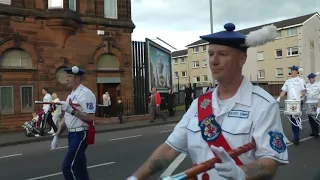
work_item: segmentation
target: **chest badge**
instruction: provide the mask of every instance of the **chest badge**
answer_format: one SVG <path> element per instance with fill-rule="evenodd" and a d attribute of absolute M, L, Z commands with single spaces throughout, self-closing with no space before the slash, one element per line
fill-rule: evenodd
<path fill-rule="evenodd" d="M 200 127 L 203 139 L 207 142 L 215 142 L 218 137 L 219 136 L 221 132 L 221 128 L 219 124 L 215 121 L 215 115 L 210 115 L 212 116 L 207 117 L 199 123 L 199 127 Z"/>
<path fill-rule="evenodd" d="M 208 99 L 204 99 L 201 103 L 200 106 L 202 109 L 206 109 L 210 103 L 212 101 Z"/>

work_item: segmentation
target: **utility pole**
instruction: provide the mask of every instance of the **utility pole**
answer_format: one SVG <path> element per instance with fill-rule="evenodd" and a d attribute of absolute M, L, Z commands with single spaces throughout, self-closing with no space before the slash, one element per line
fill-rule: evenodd
<path fill-rule="evenodd" d="M 211 35 L 213 32 L 213 19 L 212 6 L 212 0 L 209 0 L 210 8 L 210 23 L 211 31 Z"/>

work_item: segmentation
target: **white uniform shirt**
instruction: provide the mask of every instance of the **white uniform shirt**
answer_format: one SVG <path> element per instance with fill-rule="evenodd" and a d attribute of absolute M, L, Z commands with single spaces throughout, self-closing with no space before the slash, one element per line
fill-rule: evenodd
<path fill-rule="evenodd" d="M 306 86 L 307 93 L 306 91 L 307 100 L 318 100 L 318 96 L 320 95 L 320 84 L 317 82 L 313 83 L 314 84 L 308 83 Z"/>
<path fill-rule="evenodd" d="M 214 90 L 212 100 L 212 104 L 216 120 L 222 128 L 222 133 L 225 138 L 232 149 L 235 149 L 250 142 L 254 139 L 257 145 L 256 149 L 248 152 L 239 156 L 239 158 L 245 165 L 251 163 L 256 160 L 265 157 L 273 159 L 281 163 L 288 163 L 288 154 L 285 143 L 282 137 L 283 149 L 274 149 L 271 145 L 273 139 L 271 135 L 272 132 L 277 132 L 282 134 L 284 138 L 279 108 L 278 104 L 272 96 L 258 86 L 253 86 L 247 78 L 244 78 L 240 87 L 235 96 L 230 99 L 220 101 L 217 97 L 217 90 Z M 203 140 L 200 127 L 198 125 L 198 120 L 197 109 L 198 99 L 196 99 L 172 132 L 166 142 L 171 147 L 176 150 L 190 155 L 192 160 L 193 164 L 199 164 L 215 157 L 208 145 L 206 141 Z M 207 172 L 210 176 L 210 180 L 225 180 L 224 178 L 219 176 L 214 168 L 213 169 Z M 202 173 L 197 177 L 201 179 Z"/>
<path fill-rule="evenodd" d="M 62 106 L 58 105 L 57 104 L 56 109 L 52 114 L 52 115 L 56 116 L 60 116 L 61 114 L 61 107 Z M 61 101 L 60 100 L 59 98 L 56 98 L 53 102 L 57 103 Z"/>
<path fill-rule="evenodd" d="M 73 104 L 78 104 L 81 106 L 75 106 L 79 111 L 91 114 L 94 114 L 96 110 L 96 98 L 92 91 L 86 87 L 81 84 L 76 90 L 72 91 L 70 95 L 67 98 L 66 102 L 69 103 L 69 99 L 71 99 Z M 65 112 L 65 117 L 64 115 L 65 121 L 65 125 L 66 123 L 67 128 L 89 127 L 89 125 L 84 121 L 74 116 L 73 116 L 69 113 Z"/>
<path fill-rule="evenodd" d="M 52 98 L 50 94 L 48 93 L 44 96 L 43 101 L 44 102 L 50 102 L 51 103 L 52 102 Z M 50 108 L 51 105 L 49 104 L 43 104 L 43 109 L 46 114 Z"/>
<path fill-rule="evenodd" d="M 291 78 L 285 81 L 285 84 L 283 85 L 281 90 L 287 92 L 287 99 L 290 100 L 301 100 L 301 92 L 306 89 L 305 86 L 305 82 L 302 78 L 298 77 L 293 77 L 295 78 Z"/>

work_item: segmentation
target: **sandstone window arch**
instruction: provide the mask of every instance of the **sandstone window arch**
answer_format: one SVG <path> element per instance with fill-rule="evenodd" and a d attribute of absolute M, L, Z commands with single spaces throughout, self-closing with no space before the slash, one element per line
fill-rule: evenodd
<path fill-rule="evenodd" d="M 117 56 L 115 56 L 111 54 L 102 54 L 102 55 L 98 57 L 96 65 L 97 69 L 103 69 L 110 70 L 108 69 L 113 70 L 113 69 L 115 70 L 119 69 L 119 63 L 116 57 Z"/>
<path fill-rule="evenodd" d="M 6 68 L 11 69 L 18 68 L 29 69 L 33 68 L 32 59 L 28 52 L 25 51 L 21 49 L 14 48 L 4 51 L 3 53 L 0 57 L 0 68 Z"/>

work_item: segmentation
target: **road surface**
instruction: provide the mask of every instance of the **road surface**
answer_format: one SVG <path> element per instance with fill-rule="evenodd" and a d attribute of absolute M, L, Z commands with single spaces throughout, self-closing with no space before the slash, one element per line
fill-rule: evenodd
<path fill-rule="evenodd" d="M 174 124 L 150 127 L 146 128 L 100 134 L 97 134 L 95 145 L 89 147 L 87 151 L 88 166 L 91 180 L 124 180 L 141 165 L 158 145 L 164 142 L 174 127 Z M 1 168 L 0 179 L 7 180 L 63 180 L 60 167 L 65 154 L 67 150 L 67 144 L 66 139 L 62 139 L 60 145 L 60 149 L 51 151 L 49 149 L 50 145 L 50 141 L 6 147 L 0 149 L 0 166 Z M 288 147 L 290 164 L 279 169 L 277 174 L 275 180 L 281 180 L 285 179 L 296 180 L 311 180 L 314 173 L 318 170 L 320 158 L 320 139 L 309 138 L 310 128 L 305 116 L 304 116 L 302 137 L 302 141 L 299 146 L 295 146 L 290 143 Z M 168 169 L 150 178 L 156 180 L 161 174 L 168 175 L 178 173 L 192 166 L 189 156 L 181 155 L 172 163 Z M 285 133 L 290 141 L 292 136 L 290 122 L 282 116 Z"/>

